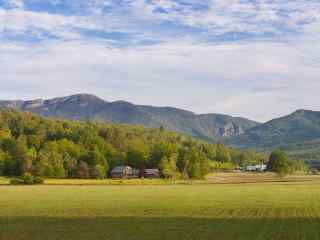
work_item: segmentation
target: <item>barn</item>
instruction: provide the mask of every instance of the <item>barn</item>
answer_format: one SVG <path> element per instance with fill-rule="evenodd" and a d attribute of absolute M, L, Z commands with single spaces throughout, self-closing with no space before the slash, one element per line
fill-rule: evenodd
<path fill-rule="evenodd" d="M 159 169 L 145 169 L 144 174 L 145 177 L 148 178 L 160 178 L 160 173 Z"/>
<path fill-rule="evenodd" d="M 110 175 L 111 175 L 111 178 L 131 178 L 133 175 L 133 169 L 129 166 L 118 166 L 114 168 L 113 168 Z"/>

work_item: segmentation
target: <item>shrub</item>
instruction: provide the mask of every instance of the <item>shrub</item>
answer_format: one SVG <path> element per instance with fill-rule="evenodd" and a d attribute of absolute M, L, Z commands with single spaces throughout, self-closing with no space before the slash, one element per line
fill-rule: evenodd
<path fill-rule="evenodd" d="M 43 184 L 44 183 L 44 179 L 40 177 L 34 177 L 34 180 L 33 184 Z"/>
<path fill-rule="evenodd" d="M 20 178 L 23 180 L 24 184 L 28 185 L 32 185 L 34 182 L 34 178 L 30 173 L 26 173 Z"/>
<path fill-rule="evenodd" d="M 11 179 L 10 182 L 11 185 L 29 185 L 38 184 L 42 184 L 44 183 L 44 179 L 40 177 L 35 177 L 28 173 L 27 173 L 22 176 L 18 178 Z"/>
<path fill-rule="evenodd" d="M 24 185 L 24 181 L 20 178 L 13 178 L 15 179 L 11 179 L 10 182 L 11 185 Z"/>

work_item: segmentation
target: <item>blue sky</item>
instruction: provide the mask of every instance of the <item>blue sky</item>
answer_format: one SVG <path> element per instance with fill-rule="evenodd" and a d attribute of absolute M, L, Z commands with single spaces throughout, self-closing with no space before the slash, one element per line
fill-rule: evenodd
<path fill-rule="evenodd" d="M 320 28 L 320 4 L 319 0 L 300 1 L 272 0 L 98 0 L 0 0 L 0 99 L 25 99 L 61 96 L 81 92 L 93 93 L 110 101 L 121 99 L 141 104 L 167 105 L 185 108 L 198 113 L 216 112 L 252 118 L 263 121 L 282 115 L 301 108 L 320 110 L 320 103 L 317 97 L 320 81 Z"/>

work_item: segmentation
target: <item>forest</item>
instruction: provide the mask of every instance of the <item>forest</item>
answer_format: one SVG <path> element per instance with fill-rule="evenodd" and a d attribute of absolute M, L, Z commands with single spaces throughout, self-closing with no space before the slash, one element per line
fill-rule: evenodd
<path fill-rule="evenodd" d="M 96 121 L 85 122 L 44 118 L 34 114 L 5 109 L 1 109 L 0 114 L 0 175 L 9 176 L 21 176 L 27 173 L 31 175 L 52 178 L 93 178 L 100 179 L 109 177 L 110 172 L 113 167 L 121 165 L 128 165 L 138 169 L 149 168 L 159 168 L 164 178 L 191 178 L 198 179 L 213 171 L 231 170 L 238 166 L 244 166 L 248 164 L 262 163 L 267 161 L 266 155 L 252 151 L 241 151 L 226 147 L 222 144 L 212 144 L 183 135 L 167 131 L 163 128 L 149 129 L 139 126 L 112 124 Z"/>

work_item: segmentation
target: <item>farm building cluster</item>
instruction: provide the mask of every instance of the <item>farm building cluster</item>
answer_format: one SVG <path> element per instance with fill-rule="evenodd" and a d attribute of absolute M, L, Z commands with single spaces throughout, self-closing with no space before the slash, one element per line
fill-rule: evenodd
<path fill-rule="evenodd" d="M 161 176 L 159 169 L 144 169 L 143 174 L 139 169 L 135 169 L 129 166 L 118 166 L 114 168 L 113 168 L 111 172 L 111 177 L 115 179 L 127 179 L 143 177 L 148 178 L 160 178 Z"/>
<path fill-rule="evenodd" d="M 243 167 L 237 167 L 235 170 L 235 172 L 263 172 L 267 171 L 267 165 L 265 164 L 259 164 L 255 165 L 250 165 Z"/>
<path fill-rule="evenodd" d="M 263 172 L 267 170 L 267 165 L 263 164 L 259 164 L 257 165 L 252 165 L 246 166 L 245 171 L 252 172 Z"/>

